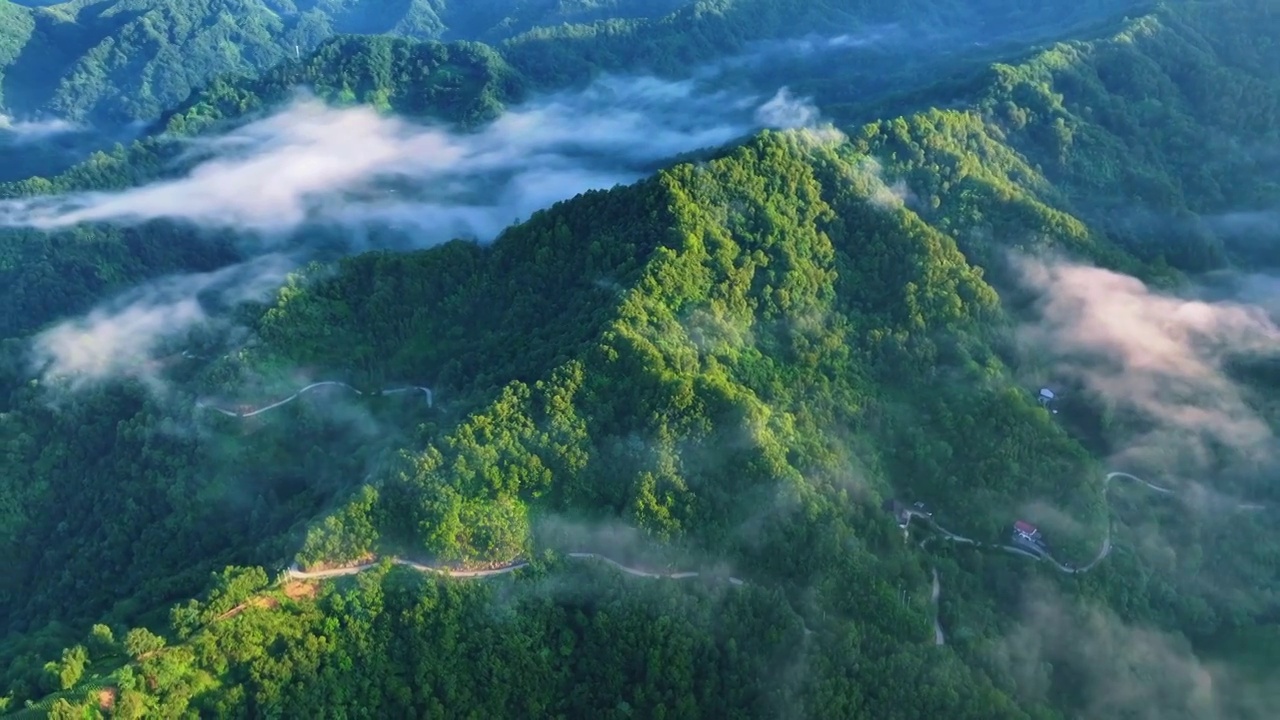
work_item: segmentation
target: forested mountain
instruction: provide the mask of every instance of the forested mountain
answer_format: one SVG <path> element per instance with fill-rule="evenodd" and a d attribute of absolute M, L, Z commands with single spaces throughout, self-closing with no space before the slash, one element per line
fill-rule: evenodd
<path fill-rule="evenodd" d="M 773 92 L 781 78 L 809 92 L 838 117 L 857 118 L 888 96 L 934 83 L 940 72 L 974 67 L 993 50 L 980 47 L 961 54 L 937 52 L 937 46 L 964 46 L 972 36 L 997 40 L 1048 34 L 1051 28 L 1102 15 L 1104 4 L 1072 6 L 1054 16 L 1049 6 L 1028 5 L 1012 15 L 998 2 L 978 1 L 967 15 L 951 4 L 915 19 L 919 28 L 935 28 L 946 18 L 952 33 L 920 44 L 909 41 L 911 33 L 872 25 L 868 33 L 891 33 L 868 50 L 858 35 L 845 45 L 828 36 L 804 39 L 802 45 L 831 46 L 805 50 L 797 61 L 786 60 L 797 52 L 788 44 L 750 44 L 747 39 L 820 26 L 835 17 L 829 12 L 782 22 L 773 3 L 751 13 L 745 0 L 699 11 L 693 18 L 650 26 L 632 22 L 625 31 L 583 35 L 587 26 L 565 26 L 561 35 L 525 35 L 501 52 L 475 43 L 421 43 L 386 37 L 344 36 L 323 42 L 301 62 L 285 62 L 258 76 L 224 75 L 163 114 L 139 143 L 100 155 L 53 178 L 40 177 L 0 186 L 0 197 L 31 196 L 48 192 L 118 188 L 143 182 L 180 159 L 187 146 L 172 139 L 210 131 L 223 122 L 274 108 L 301 85 L 330 101 L 367 103 L 413 117 L 437 118 L 472 128 L 497 116 L 504 108 L 593 73 L 625 71 L 634 66 L 654 68 L 676 76 L 693 62 L 719 73 L 716 83 Z M 0 319 L 0 335 L 23 333 L 62 313 L 82 310 L 94 299 L 149 276 L 179 269 L 211 269 L 231 257 L 231 250 L 214 243 L 171 243 L 170 234 L 191 237 L 191 229 L 167 227 L 136 232 L 99 227 L 46 234 L 0 230 L 10 261 L 0 266 L 0 302 L 18 311 Z M 8 177 L 25 177 L 45 166 L 30 157 L 51 147 L 49 142 L 25 145 L 8 168 Z M 56 295 L 40 289 L 58 275 L 82 278 Z M 526 54 L 543 45 L 559 59 Z M 708 64 L 725 51 L 735 60 L 722 65 Z M 703 30 L 679 35 L 687 20 Z M 850 98 L 849 87 L 858 87 L 859 98 Z M 817 13 L 822 4 L 803 4 Z M 651 53 L 652 48 L 666 46 L 670 51 Z M 572 68 L 567 77 L 555 68 Z"/>
<path fill-rule="evenodd" d="M 299 4 L 286 0 L 82 0 L 31 8 L 5 0 L 0 3 L 0 109 L 23 120 L 39 115 L 98 125 L 150 120 L 217 75 L 257 72 L 312 48 L 334 33 L 391 34 L 422 39 L 471 40 L 508 44 L 511 58 L 521 68 L 559 83 L 601 70 L 684 73 L 692 62 L 707 62 L 743 49 L 754 41 L 816 33 L 829 37 L 862 33 L 870 26 L 897 22 L 971 36 L 939 38 L 942 43 L 967 45 L 976 40 L 992 41 L 1012 32 L 1027 40 L 1039 32 L 1061 32 L 1065 21 L 1083 21 L 1114 13 L 1133 3 L 1093 0 L 1065 8 L 1056 3 L 997 0 L 922 1 L 887 5 L 805 0 L 573 0 L 486 0 L 482 2 L 335 0 Z"/>
<path fill-rule="evenodd" d="M 0 6 L 2 88 L 0 106 L 19 117 L 42 112 L 70 121 L 121 122 L 151 119 L 218 74 L 259 71 L 310 49 L 327 37 L 339 33 L 390 34 L 420 38 L 497 39 L 545 24 L 603 19 L 607 17 L 633 18 L 668 11 L 674 3 L 513 0 L 463 3 L 423 0 L 391 3 L 380 0 L 324 0 L 312 3 L 270 0 L 80 0 L 28 9 L 5 0 Z"/>
<path fill-rule="evenodd" d="M 991 63 L 980 49 L 946 83 L 892 82 L 851 103 L 866 68 L 802 74 L 827 114 L 849 119 L 875 106 L 904 112 L 836 128 L 806 118 L 797 128 L 752 134 L 612 189 L 586 192 L 508 227 L 491 244 L 462 239 L 414 251 L 382 250 L 306 265 L 266 297 L 220 289 L 273 257 L 255 234 L 168 220 L 7 231 L 0 260 L 5 344 L 0 369 L 0 551 L 12 563 L 0 579 L 7 707 L 68 717 L 465 716 L 469 717 L 1270 718 L 1280 709 L 1259 670 L 1196 657 L 1275 622 L 1280 583 L 1274 530 L 1275 326 L 1234 283 L 1272 301 L 1260 269 L 1275 264 L 1280 17 L 1266 0 L 1167 3 L 1087 36 Z M 528 32 L 499 47 L 342 36 L 254 78 L 223 77 L 162 114 L 150 138 L 56 176 L 5 186 L 5 222 L 22 224 L 43 195 L 82 198 L 181 176 L 197 163 L 172 138 L 198 138 L 271 113 L 301 84 L 334 103 L 456 123 L 480 139 L 509 106 L 650 53 L 637 39 L 685 44 L 648 55 L 692 68 L 747 48 L 746 17 L 767 25 L 790 13 L 797 36 L 841 3 L 697 3 L 698 32 L 657 19 Z M 1049 562 L 1002 547 L 1014 518 L 1032 519 L 1054 539 Z M 390 563 L 391 555 L 433 567 L 518 570 L 484 579 L 457 580 Z M 149 289 L 64 324 L 48 325 L 144 279 Z M 139 338 L 136 357 L 101 357 L 109 332 Z M 465 27 L 476 35 L 535 25 L 530 13 Z M 1044 34 L 1049 4 L 1022 3 L 1027 34 Z M 881 503 L 927 501 L 905 531 Z M 571 553 L 592 553 L 669 579 L 643 579 Z M 1101 2 L 1059 18 L 1059 28 L 1102 16 Z M 306 576 L 379 558 L 384 562 L 347 577 Z M 1066 391 L 1050 412 L 1033 394 L 1045 383 Z M 290 238 L 321 245 L 332 231 L 306 226 Z M 153 347 L 141 345 L 156 324 L 180 328 Z M 31 347 L 53 350 L 49 366 L 31 369 Z M 963 4 L 921 3 L 947 19 Z M 1142 477 L 1109 486 L 1114 469 Z"/>
<path fill-rule="evenodd" d="M 0 150 L 8 159 L 0 168 L 0 181 L 57 174 L 89 152 L 134 139 L 151 122 L 215 78 L 247 77 L 291 59 L 299 60 L 336 33 L 495 42 L 527 81 L 542 89 L 556 88 L 606 72 L 654 73 L 683 78 L 693 65 L 756 78 L 765 84 L 794 83 L 799 90 L 820 95 L 838 117 L 855 113 L 869 97 L 918 85 L 921 78 L 960 71 L 1034 41 L 1061 36 L 1073 28 L 1115 16 L 1136 1 L 1097 0 L 1071 5 L 983 0 L 926 1 L 914 5 L 854 6 L 835 1 L 779 3 L 775 0 L 634 1 L 630 0 L 497 0 L 452 4 L 441 0 L 388 3 L 378 0 L 331 0 L 309 4 L 255 0 L 157 2 L 153 0 L 89 0 L 30 8 L 0 0 Z M 843 70 L 832 75 L 832 60 Z"/>
<path fill-rule="evenodd" d="M 305 5 L 249 0 L 198 0 L 170 2 L 147 0 L 86 0 L 26 10 L 6 2 L 2 10 L 8 17 L 2 102 L 11 114 L 21 116 L 44 113 L 70 121 L 121 122 L 153 118 L 214 76 L 232 72 L 251 72 L 272 66 L 336 33 L 393 33 L 421 37 L 437 37 L 445 28 L 432 3 L 420 1 L 400 4 L 355 0 L 335 0 Z"/>

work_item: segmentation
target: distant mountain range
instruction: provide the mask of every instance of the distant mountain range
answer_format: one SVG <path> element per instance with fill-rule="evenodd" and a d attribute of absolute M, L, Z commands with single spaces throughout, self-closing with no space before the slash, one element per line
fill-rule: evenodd
<path fill-rule="evenodd" d="M 323 39 L 338 33 L 389 34 L 419 38 L 464 38 L 496 41 L 542 25 L 660 15 L 679 3 L 669 2 L 554 2 L 523 0 L 446 3 L 439 0 L 324 0 L 312 3 L 268 0 L 78 0 L 65 3 L 34 3 L 29 7 L 0 0 L 0 72 L 3 78 L 0 100 L 11 115 L 22 117 L 47 115 L 70 121 L 126 122 L 152 118 L 219 73 L 252 73 L 311 50 Z"/>
<path fill-rule="evenodd" d="M 565 80 L 596 68 L 633 72 L 656 70 L 679 74 L 691 62 L 705 62 L 757 40 L 815 34 L 831 37 L 872 25 L 906 20 L 918 27 L 965 27 L 1004 36 L 1010 27 L 1029 32 L 1040 26 L 1060 28 L 1071 19 L 1106 17 L 1123 7 L 1106 0 L 1089 0 L 1065 8 L 1050 2 L 919 0 L 887 6 L 849 7 L 833 0 L 479 0 L 470 3 L 441 0 L 323 0 L 307 3 L 276 0 L 87 0 L 28 6 L 0 0 L 0 109 L 19 120 L 53 119 L 116 125 L 153 119 L 217 75 L 256 72 L 310 52 L 325 38 L 338 34 L 388 34 L 419 39 L 468 40 L 509 44 L 512 61 L 520 67 L 539 67 L 537 75 Z"/>

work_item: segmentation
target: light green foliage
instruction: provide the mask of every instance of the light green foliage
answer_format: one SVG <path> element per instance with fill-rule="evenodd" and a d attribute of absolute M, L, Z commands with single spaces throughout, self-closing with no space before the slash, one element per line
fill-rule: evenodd
<path fill-rule="evenodd" d="M 4 91 L 7 86 L 6 75 L 9 68 L 21 54 L 23 48 L 30 40 L 36 24 L 31 11 L 6 0 L 0 0 L 0 108 L 6 107 L 6 99 Z"/>
<path fill-rule="evenodd" d="M 64 650 L 60 662 L 51 662 L 45 665 L 46 672 L 51 676 L 57 690 L 67 690 L 75 686 L 82 676 L 89 659 L 87 650 L 82 646 L 77 646 Z"/>
<path fill-rule="evenodd" d="M 89 641 L 93 656 L 99 658 L 108 657 L 117 653 L 119 649 L 119 646 L 110 627 L 99 623 L 92 627 Z"/>
<path fill-rule="evenodd" d="M 126 652 L 135 660 L 140 660 L 145 656 L 164 647 L 165 640 L 145 628 L 133 628 L 126 634 L 124 645 Z"/>

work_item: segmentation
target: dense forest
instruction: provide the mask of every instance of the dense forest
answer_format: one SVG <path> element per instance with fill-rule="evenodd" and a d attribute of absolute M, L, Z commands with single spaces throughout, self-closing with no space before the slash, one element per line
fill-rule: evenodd
<path fill-rule="evenodd" d="M 3 86 L 0 105 L 14 115 L 46 113 L 71 121 L 116 122 L 150 120 L 216 76 L 231 73 L 255 73 L 302 54 L 334 34 L 393 35 L 424 39 L 483 39 L 495 41 L 539 26 L 617 18 L 633 21 L 665 11 L 663 2 L 548 2 L 541 0 L 458 3 L 422 0 L 390 3 L 379 0 L 324 0 L 310 3 L 270 0 L 183 0 L 160 3 L 149 0 L 94 0 L 49 4 L 28 9 L 7 0 L 0 4 L 0 69 Z"/>
<path fill-rule="evenodd" d="M 515 66 L 546 83 L 558 84 L 600 72 L 653 72 L 683 76 L 691 66 L 762 49 L 761 43 L 813 33 L 828 39 L 874 33 L 891 24 L 931 38 L 925 46 L 934 55 L 945 46 L 1035 41 L 1111 17 L 1136 1 L 1090 0 L 1065 7 L 1049 1 L 971 0 L 918 0 L 890 5 L 824 0 L 488 0 L 484 2 L 335 0 L 307 3 L 272 0 L 183 0 L 161 3 L 150 0 L 81 0 L 30 8 L 5 0 L 0 3 L 0 110 L 17 117 L 44 115 L 98 125 L 150 121 L 216 77 L 229 74 L 254 74 L 309 52 L 333 35 L 384 35 L 450 41 L 480 41 L 502 47 Z M 878 48 L 902 61 L 908 57 L 896 41 Z M 862 84 L 875 78 L 870 72 L 855 78 Z M 791 74 L 798 68 L 773 68 Z"/>
<path fill-rule="evenodd" d="M 791 70 L 837 127 L 817 121 L 747 135 L 621 186 L 584 192 L 508 227 L 495 239 L 310 258 L 267 294 L 228 291 L 207 278 L 269 258 L 248 234 L 167 220 L 6 229 L 0 235 L 0 550 L 10 561 L 0 580 L 0 709 L 56 717 L 445 717 L 1270 718 L 1280 709 L 1273 692 L 1280 541 L 1272 530 L 1277 327 L 1246 299 L 1267 303 L 1280 195 L 1274 160 L 1280 137 L 1280 15 L 1264 0 L 1164 3 L 1100 25 L 1117 4 L 1084 3 L 1054 16 L 1051 3 L 918 3 L 863 11 L 865 25 L 910 17 L 935 28 L 966 9 L 1002 28 L 1009 44 L 903 70 L 854 101 L 867 70 L 812 61 L 743 77 L 762 86 Z M 537 94 L 635 63 L 671 75 L 827 24 L 846 3 L 724 2 L 688 3 L 476 3 L 471 18 L 429 2 L 365 27 L 326 25 L 303 59 L 213 68 L 177 96 L 156 96 L 145 137 L 56 174 L 0 186 L 11 219 L 39 197 L 139 187 L 192 171 L 187 145 L 273 113 L 301 84 L 336 106 L 360 105 L 477 134 Z M 1015 519 L 1032 520 L 1052 539 L 1052 563 L 999 549 Z M 103 359 L 104 331 L 137 334 L 137 354 Z M 0 5 L 12 18 L 75 17 L 62 6 L 33 11 Z M 924 502 L 904 530 L 884 501 Z M 354 17 L 361 3 L 321 3 L 307 13 Z M 305 227 L 288 242 L 320 246 L 333 230 Z M 465 580 L 421 570 L 502 571 Z M 1139 483 L 1106 485 L 1111 470 L 1135 473 Z M 155 346 L 141 344 L 153 325 L 172 327 Z M 1035 393 L 1047 384 L 1062 398 L 1046 408 Z M 1025 50 L 1057 29 L 1062 41 Z"/>

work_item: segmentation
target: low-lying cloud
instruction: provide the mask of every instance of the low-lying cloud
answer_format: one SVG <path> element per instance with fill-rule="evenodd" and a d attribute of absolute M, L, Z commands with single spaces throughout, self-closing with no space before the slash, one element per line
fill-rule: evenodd
<path fill-rule="evenodd" d="M 728 142 L 798 106 L 787 98 L 754 118 L 755 100 L 702 92 L 695 82 L 671 83 L 648 78 L 628 79 L 610 77 L 581 93 L 560 93 L 514 109 L 477 132 L 464 134 L 440 125 L 420 125 L 364 107 L 336 109 L 303 94 L 273 116 L 250 123 L 225 136 L 195 143 L 204 158 L 184 176 L 114 193 L 92 192 L 0 202 L 0 225 L 56 229 L 87 222 L 135 223 L 164 218 L 270 234 L 285 233 L 306 222 L 343 223 L 386 221 L 410 225 L 429 243 L 464 234 L 488 239 L 515 219 L 587 190 L 638 180 L 658 161 L 677 154 Z M 795 122 L 793 116 L 779 116 L 778 123 Z"/>
<path fill-rule="evenodd" d="M 1132 461 L 1183 471 L 1204 470 L 1214 464 L 1215 450 L 1230 449 L 1237 459 L 1254 463 L 1272 459 L 1274 440 L 1270 427 L 1248 402 L 1246 390 L 1228 376 L 1226 368 L 1231 358 L 1271 356 L 1280 345 L 1280 329 L 1262 307 L 1241 302 L 1188 299 L 1155 291 L 1131 276 L 1073 263 L 1014 258 L 1026 286 L 1040 293 L 1039 321 L 1022 327 L 1021 340 L 1028 352 L 1049 358 L 1058 379 L 1076 382 L 1109 406 L 1138 416 L 1147 428 L 1124 451 Z"/>
<path fill-rule="evenodd" d="M 809 100 L 795 97 L 788 88 L 782 88 L 776 95 L 756 110 L 756 118 L 763 126 L 792 129 L 814 127 L 820 122 L 820 112 Z"/>
<path fill-rule="evenodd" d="M 1155 629 L 1129 625 L 1105 609 L 1077 604 L 1058 596 L 1052 588 L 1038 582 L 1029 588 L 1019 626 L 994 649 L 999 662 L 1014 679 L 1024 700 L 1045 701 L 1053 705 L 1077 708 L 1081 718 L 1105 718 L 1213 720 L 1275 717 L 1280 710 L 1280 696 L 1262 686 L 1246 682 L 1229 668 L 1199 659 L 1184 639 Z"/>
<path fill-rule="evenodd" d="M 913 202 L 917 199 L 903 179 L 897 179 L 890 182 L 886 179 L 884 168 L 878 160 L 871 156 L 863 156 L 849 166 L 846 176 L 858 193 L 866 197 L 871 204 L 882 210 L 892 210 L 906 206 L 909 202 Z"/>
<path fill-rule="evenodd" d="M 812 34 L 798 38 L 762 41 L 748 44 L 746 56 L 757 62 L 777 57 L 808 57 L 834 51 L 905 44 L 934 33 L 918 33 L 914 35 L 901 25 L 895 24 L 872 26 L 859 31 L 830 36 Z"/>
<path fill-rule="evenodd" d="M 476 133 L 459 132 L 440 125 L 422 125 L 362 107 L 337 109 L 303 93 L 275 114 L 221 136 L 192 141 L 188 155 L 192 167 L 185 175 L 118 192 L 89 192 L 0 201 L 0 224 L 53 230 L 88 222 L 132 224 L 163 219 L 248 233 L 243 249 L 250 255 L 269 251 L 273 254 L 218 273 L 173 277 L 150 283 L 41 334 L 34 343 L 41 365 L 54 374 L 94 378 L 149 375 L 156 365 L 146 360 L 165 340 L 209 319 L 197 296 L 215 284 L 223 295 L 258 296 L 309 254 L 317 236 L 300 228 L 343 227 L 348 242 L 369 227 L 390 227 L 410 245 L 421 247 L 463 236 L 489 241 L 514 220 L 585 191 L 638 180 L 670 156 L 732 141 L 760 127 L 809 128 L 820 120 L 806 99 L 793 97 L 784 88 L 769 100 L 702 91 L 696 82 L 605 78 L 579 94 L 560 93 L 512 110 Z"/>
<path fill-rule="evenodd" d="M 73 388 L 104 378 L 135 378 L 159 390 L 162 364 L 154 358 L 163 355 L 177 355 L 181 350 L 171 344 L 184 331 L 210 320 L 210 309 L 230 306 L 249 300 L 264 300 L 281 284 L 294 262 L 282 255 L 266 255 L 244 263 L 207 273 L 174 275 L 149 282 L 99 306 L 84 316 L 60 323 L 36 335 L 33 341 L 33 360 L 46 378 L 64 380 Z"/>
<path fill-rule="evenodd" d="M 1273 236 L 1280 232 L 1280 210 L 1253 210 L 1251 211 L 1238 211 L 1204 218 L 1205 224 L 1216 232 L 1228 236 L 1247 236 L 1252 235 Z"/>
<path fill-rule="evenodd" d="M 746 44 L 741 52 L 706 65 L 698 71 L 699 77 L 712 77 L 731 70 L 760 70 L 779 63 L 793 64 L 829 60 L 833 55 L 862 51 L 872 52 L 890 50 L 905 52 L 924 43 L 937 41 L 937 32 L 921 29 L 910 30 L 898 24 L 886 24 L 833 35 L 810 34 L 800 37 L 755 41 Z"/>
<path fill-rule="evenodd" d="M 0 114 L 0 140 L 8 135 L 15 144 L 23 144 L 45 140 L 53 136 L 64 134 L 78 130 L 77 126 L 67 121 L 58 119 L 34 121 L 19 121 L 7 115 Z"/>

